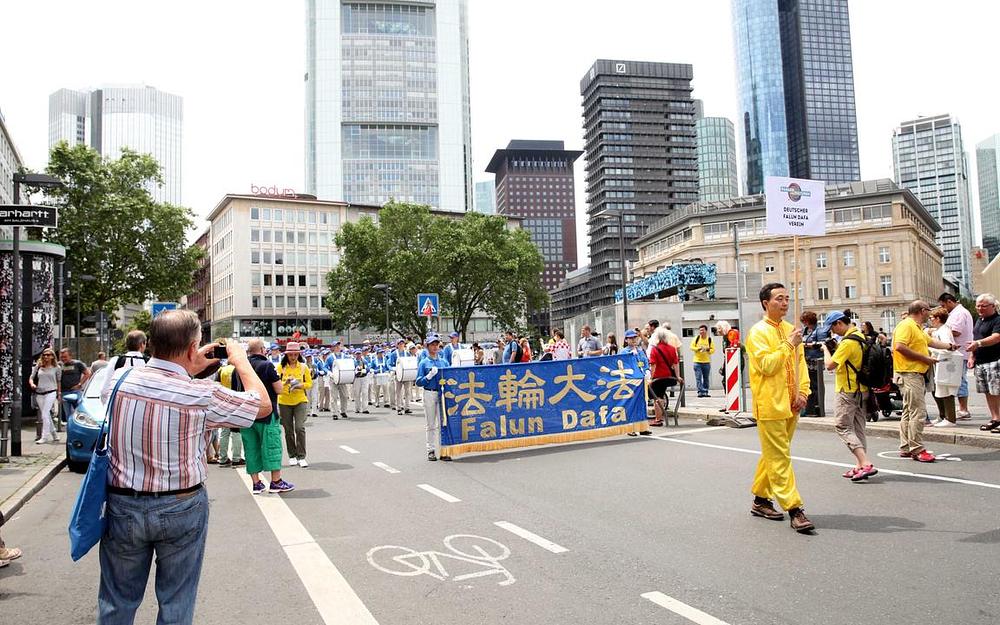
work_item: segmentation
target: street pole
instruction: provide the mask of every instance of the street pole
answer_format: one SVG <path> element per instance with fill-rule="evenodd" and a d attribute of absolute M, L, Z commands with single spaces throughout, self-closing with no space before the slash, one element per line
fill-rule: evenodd
<path fill-rule="evenodd" d="M 387 345 L 389 344 L 390 336 L 390 321 L 389 298 L 389 287 L 387 284 L 385 291 L 386 324 L 386 328 L 385 332 L 386 338 L 385 340 Z"/>
<path fill-rule="evenodd" d="M 59 339 L 59 349 L 61 351 L 65 344 L 64 333 L 65 328 L 64 323 L 64 299 L 65 269 L 65 261 L 59 263 L 58 298 L 58 317 Z"/>
<path fill-rule="evenodd" d="M 12 263 L 12 273 L 13 277 L 12 290 L 12 378 L 13 385 L 12 394 L 11 429 L 11 456 L 21 456 L 21 437 L 22 417 L 21 394 L 21 323 L 23 315 L 21 309 L 21 297 L 20 244 L 20 227 L 14 225 L 13 230 Z M 13 204 L 20 204 L 20 182 L 16 174 L 13 181 Z"/>
<path fill-rule="evenodd" d="M 742 301 L 744 297 L 745 285 L 745 278 L 740 259 L 740 253 L 738 229 L 738 225 L 734 223 L 733 228 L 733 236 L 735 252 L 736 266 L 737 307 L 739 331 L 742 343 L 745 339 L 743 320 L 743 306 Z M 741 366 L 742 362 L 742 355 L 740 355 L 737 366 L 739 369 L 741 402 L 740 406 L 743 411 L 747 410 L 746 395 L 746 383 Z"/>
<path fill-rule="evenodd" d="M 621 268 L 621 277 L 623 300 L 623 320 L 624 326 L 623 333 L 629 329 L 628 310 L 627 284 L 626 267 L 624 239 L 624 211 L 619 211 L 618 214 L 620 258 Z"/>

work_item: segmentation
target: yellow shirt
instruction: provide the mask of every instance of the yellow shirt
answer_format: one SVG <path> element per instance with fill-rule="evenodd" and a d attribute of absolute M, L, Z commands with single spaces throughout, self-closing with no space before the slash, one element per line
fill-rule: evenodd
<path fill-rule="evenodd" d="M 229 389 L 232 389 L 232 378 L 235 368 L 233 365 L 227 365 L 219 368 L 219 380 L 221 385 Z"/>
<path fill-rule="evenodd" d="M 930 366 L 923 362 L 907 358 L 894 348 L 902 343 L 912 351 L 925 356 L 929 356 L 929 338 L 920 326 L 911 318 L 907 318 L 896 327 L 893 334 L 893 366 L 896 373 L 910 372 L 924 374 Z"/>
<path fill-rule="evenodd" d="M 283 367 L 279 364 L 276 369 L 282 383 L 282 391 L 278 396 L 278 401 L 279 405 L 297 405 L 308 401 L 306 392 L 312 385 L 311 375 L 308 366 L 300 361 L 294 366 Z M 299 380 L 302 384 L 296 390 L 291 390 L 289 382 L 294 378 Z"/>
<path fill-rule="evenodd" d="M 709 363 L 711 355 L 715 353 L 715 346 L 710 336 L 706 336 L 703 340 L 699 335 L 695 335 L 690 345 L 690 348 L 694 354 L 693 358 L 693 362 L 698 363 Z M 700 351 L 698 347 L 707 347 L 709 351 Z"/>
<path fill-rule="evenodd" d="M 753 414 L 759 420 L 778 420 L 796 417 L 791 408 L 793 396 L 800 394 L 808 396 L 810 392 L 809 377 L 802 344 L 795 350 L 786 338 L 794 329 L 791 324 L 783 320 L 778 324 L 766 318 L 751 327 L 746 343 L 750 367 L 750 383 L 753 400 Z M 794 366 L 798 366 L 798 389 L 795 384 Z"/>
<path fill-rule="evenodd" d="M 847 339 L 848 336 L 855 336 L 864 342 L 865 338 L 857 328 L 852 328 L 839 343 L 831 359 L 837 366 L 835 374 L 835 391 L 854 393 L 859 391 L 864 392 L 869 391 L 868 387 L 858 382 L 856 376 L 856 371 L 861 368 L 863 357 L 863 345 L 854 339 Z M 846 363 L 850 363 L 853 369 L 849 368 Z"/>

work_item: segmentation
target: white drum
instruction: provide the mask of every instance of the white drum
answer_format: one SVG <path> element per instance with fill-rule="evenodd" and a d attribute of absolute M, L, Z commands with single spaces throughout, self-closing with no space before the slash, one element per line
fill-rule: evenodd
<path fill-rule="evenodd" d="M 353 359 L 342 358 L 344 359 L 337 359 L 333 361 L 334 366 L 330 373 L 332 384 L 341 384 L 345 385 L 353 383 L 355 376 L 355 363 Z"/>
<path fill-rule="evenodd" d="M 470 348 L 459 348 L 461 349 L 454 350 L 452 354 L 451 366 L 459 367 L 472 366 L 475 364 L 475 357 L 474 350 Z"/>
<path fill-rule="evenodd" d="M 379 373 L 375 375 L 375 384 L 380 386 L 385 385 L 390 383 L 390 374 L 387 372 L 383 373 Z"/>
<path fill-rule="evenodd" d="M 398 358 L 395 368 L 396 380 L 400 382 L 411 382 L 416 380 L 417 369 L 418 361 L 417 357 L 409 356 Z"/>

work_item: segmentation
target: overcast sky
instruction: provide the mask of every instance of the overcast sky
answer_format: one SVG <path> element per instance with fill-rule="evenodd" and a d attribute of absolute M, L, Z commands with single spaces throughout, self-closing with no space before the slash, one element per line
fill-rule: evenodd
<path fill-rule="evenodd" d="M 304 3 L 298 0 L 90 0 L 36 0 L 4 3 L 2 14 L 0 108 L 28 168 L 42 169 L 46 161 L 48 95 L 59 88 L 86 88 L 110 84 L 144 83 L 184 97 L 183 200 L 198 215 L 206 215 L 225 192 L 248 192 L 251 183 L 303 188 L 304 60 Z M 617 0 L 469 0 L 473 155 L 476 181 L 491 179 L 483 171 L 494 150 L 514 139 L 563 139 L 569 148 L 583 149 L 579 82 L 596 58 L 689 63 L 694 64 L 694 96 L 705 101 L 705 114 L 737 117 L 729 0 Z M 862 177 L 892 177 L 891 132 L 899 122 L 921 115 L 951 113 L 959 117 L 972 172 L 972 196 L 976 199 L 974 144 L 1000 131 L 997 25 L 1000 21 L 1000 3 L 976 0 L 852 0 L 850 4 Z M 577 211 L 584 216 L 583 157 L 577 163 Z M 586 262 L 585 239 L 579 219 L 581 262 Z"/>

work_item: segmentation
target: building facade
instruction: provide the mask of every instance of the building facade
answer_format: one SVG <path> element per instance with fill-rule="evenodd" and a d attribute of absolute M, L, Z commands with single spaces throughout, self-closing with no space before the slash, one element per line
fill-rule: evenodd
<path fill-rule="evenodd" d="M 590 268 L 590 299 L 593 306 L 613 303 L 615 289 L 620 287 L 622 274 L 628 267 L 622 267 L 617 219 L 603 217 L 620 213 L 624 216 L 625 263 L 635 259 L 633 243 L 650 224 L 697 199 L 698 181 L 695 130 L 695 106 L 691 96 L 692 65 L 683 64 L 597 60 L 581 81 L 580 88 L 583 99 Z"/>
<path fill-rule="evenodd" d="M 193 275 L 192 292 L 185 298 L 184 307 L 196 313 L 201 323 L 204 343 L 211 340 L 211 326 L 212 312 L 211 295 L 212 291 L 211 274 L 211 228 L 207 228 L 198 238 L 195 243 L 204 253 L 198 263 L 198 267 Z"/>
<path fill-rule="evenodd" d="M 549 292 L 550 298 L 550 328 L 559 328 L 567 320 L 587 312 L 591 310 L 590 297 L 590 266 L 585 266 L 567 274 L 565 278 L 558 286 Z"/>
<path fill-rule="evenodd" d="M 698 201 L 713 201 L 726 199 L 740 195 L 737 168 L 736 146 L 734 125 L 729 119 L 722 117 L 702 117 L 697 120 L 695 128 L 696 132 L 698 177 Z"/>
<path fill-rule="evenodd" d="M 894 130 L 892 140 L 895 181 L 915 194 L 941 227 L 936 240 L 944 252 L 944 273 L 960 284 L 962 294 L 971 291 L 970 253 L 974 244 L 968 164 L 958 120 L 946 114 L 932 117 L 926 117 L 904 122 Z"/>
<path fill-rule="evenodd" d="M 391 199 L 427 205 L 445 210 L 464 211 L 472 209 L 471 132 L 469 92 L 467 0 L 391 1 L 377 4 L 351 1 L 308 0 L 306 22 L 307 45 L 305 82 L 306 96 L 305 176 L 307 192 L 320 198 L 357 204 L 380 205 Z"/>
<path fill-rule="evenodd" d="M 0 111 L 0 204 L 13 204 L 13 175 L 22 168 L 23 163 L 6 124 L 4 115 Z M 12 229 L 7 227 L 0 227 L 0 239 L 12 239 Z"/>
<path fill-rule="evenodd" d="M 49 148 L 63 140 L 71 145 L 87 144 L 107 159 L 119 159 L 123 148 L 154 156 L 160 166 L 163 179 L 163 186 L 155 185 L 148 190 L 156 201 L 180 205 L 182 201 L 182 148 L 183 102 L 182 97 L 161 91 L 149 86 L 100 87 L 90 91 L 58 90 L 49 96 Z"/>
<path fill-rule="evenodd" d="M 1000 134 L 996 134 L 977 144 L 976 151 L 980 215 L 982 235 L 982 244 L 991 260 L 1000 252 L 1000 157 Z"/>
<path fill-rule="evenodd" d="M 481 181 L 475 183 L 474 188 L 475 189 L 474 206 L 474 211 L 484 214 L 496 214 L 496 190 L 494 181 Z"/>
<path fill-rule="evenodd" d="M 828 185 L 826 194 L 827 222 L 825 236 L 800 238 L 798 290 L 802 310 L 813 310 L 822 315 L 831 310 L 850 309 L 858 318 L 889 331 L 897 324 L 910 301 L 919 298 L 934 302 L 944 286 L 941 277 L 942 253 L 934 241 L 939 225 L 912 192 L 886 179 Z M 716 264 L 718 273 L 760 273 L 764 282 L 781 282 L 794 291 L 795 273 L 792 237 L 767 235 L 765 201 L 762 194 L 715 202 L 695 203 L 656 224 L 647 235 L 638 240 L 639 258 L 635 268 L 636 278 L 656 273 L 677 262 L 699 259 Z M 739 228 L 740 246 L 739 266 L 735 258 L 732 228 Z"/>
<path fill-rule="evenodd" d="M 860 179 L 860 171 L 848 0 L 732 0 L 733 28 L 740 112 L 741 137 L 745 159 L 746 193 L 762 193 L 767 176 L 790 176 L 836 183 Z"/>

